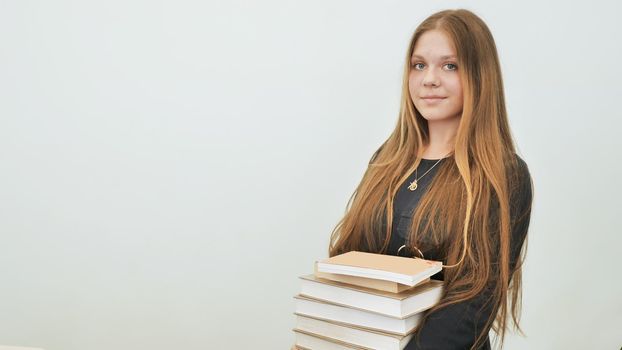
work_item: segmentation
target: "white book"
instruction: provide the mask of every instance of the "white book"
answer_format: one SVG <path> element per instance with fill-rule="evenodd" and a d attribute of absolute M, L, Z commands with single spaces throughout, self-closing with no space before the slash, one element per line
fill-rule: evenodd
<path fill-rule="evenodd" d="M 365 348 L 360 347 L 341 342 L 330 340 L 326 338 L 315 335 L 311 335 L 299 330 L 294 329 L 296 341 L 295 342 L 297 349 L 304 350 L 365 350 Z"/>
<path fill-rule="evenodd" d="M 442 262 L 417 258 L 410 258 L 383 254 L 355 251 L 351 251 L 346 253 L 334 256 L 324 260 L 317 262 L 317 271 L 325 273 L 339 274 L 394 282 L 409 286 L 414 286 L 442 270 Z"/>
<path fill-rule="evenodd" d="M 443 291 L 443 281 L 433 280 L 412 289 L 399 293 L 394 293 L 372 289 L 319 278 L 312 275 L 301 276 L 300 294 L 309 297 L 345 306 L 378 313 L 384 315 L 403 319 L 431 308 L 439 302 Z"/>
<path fill-rule="evenodd" d="M 406 335 L 413 331 L 419 323 L 422 316 L 421 313 L 404 318 L 391 317 L 377 313 L 349 307 L 312 298 L 300 294 L 295 297 L 295 309 L 296 313 L 319 319 L 343 323 L 355 326 L 398 335 Z"/>
<path fill-rule="evenodd" d="M 370 349 L 397 350 L 401 350 L 407 345 L 409 340 L 413 337 L 414 333 L 406 336 L 399 336 L 387 333 L 379 332 L 351 327 L 343 324 L 325 321 L 312 318 L 301 315 L 297 315 L 296 329 L 312 335 L 329 338 L 341 342 Z"/>

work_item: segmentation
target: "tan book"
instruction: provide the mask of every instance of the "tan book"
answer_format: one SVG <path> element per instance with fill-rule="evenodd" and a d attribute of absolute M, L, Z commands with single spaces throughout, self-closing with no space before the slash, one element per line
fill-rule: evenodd
<path fill-rule="evenodd" d="M 379 280 L 388 281 L 409 286 L 415 286 L 428 278 L 442 270 L 442 262 L 422 259 L 363 252 L 355 251 L 351 251 L 346 253 L 338 255 L 316 262 L 317 272 L 345 275 Z"/>
<path fill-rule="evenodd" d="M 329 339 L 333 342 L 356 347 L 361 347 L 367 349 L 400 350 L 404 348 L 414 334 L 410 334 L 405 336 L 400 336 L 392 334 L 365 329 L 341 323 L 322 320 L 298 314 L 296 314 L 297 319 L 295 332 L 301 332 L 318 337 Z"/>
<path fill-rule="evenodd" d="M 364 287 L 385 291 L 395 293 L 400 293 L 406 291 L 429 281 L 429 277 L 421 281 L 414 286 L 405 285 L 396 282 L 362 277 L 348 275 L 329 273 L 321 272 L 317 270 L 317 263 L 316 261 L 314 272 L 315 276 L 321 278 Z"/>
<path fill-rule="evenodd" d="M 422 313 L 415 314 L 405 318 L 400 318 L 392 317 L 352 307 L 344 306 L 317 299 L 302 295 L 295 295 L 295 313 L 323 320 L 332 321 L 386 333 L 391 333 L 402 336 L 409 334 L 414 330 L 421 320 Z"/>
<path fill-rule="evenodd" d="M 323 279 L 312 274 L 300 277 L 300 294 L 305 296 L 340 305 L 364 310 L 402 319 L 431 308 L 441 299 L 443 291 L 443 281 L 432 280 L 419 286 L 400 293 L 395 293 Z"/>
<path fill-rule="evenodd" d="M 357 346 L 322 336 L 321 335 L 308 333 L 297 329 L 293 329 L 296 339 L 293 349 L 296 350 L 371 350 L 366 348 Z"/>

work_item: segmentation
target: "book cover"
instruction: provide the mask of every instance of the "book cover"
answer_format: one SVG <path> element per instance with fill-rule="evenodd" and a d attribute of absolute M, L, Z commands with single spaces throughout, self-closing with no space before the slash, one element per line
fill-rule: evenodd
<path fill-rule="evenodd" d="M 410 286 L 414 286 L 417 284 L 442 270 L 442 262 L 422 259 L 418 258 L 411 258 L 381 254 L 353 251 L 334 256 L 317 262 L 317 271 L 326 273 L 340 274 L 388 281 L 390 281 Z"/>

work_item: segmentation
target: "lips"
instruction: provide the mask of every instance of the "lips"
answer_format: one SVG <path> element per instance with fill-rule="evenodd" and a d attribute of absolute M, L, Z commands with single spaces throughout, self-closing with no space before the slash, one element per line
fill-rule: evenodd
<path fill-rule="evenodd" d="M 439 97 L 436 96 L 432 97 L 422 97 L 421 99 L 427 104 L 438 104 L 443 101 L 446 97 Z"/>
<path fill-rule="evenodd" d="M 423 100 L 424 103 L 429 106 L 440 105 L 446 97 L 422 97 L 421 100 Z"/>

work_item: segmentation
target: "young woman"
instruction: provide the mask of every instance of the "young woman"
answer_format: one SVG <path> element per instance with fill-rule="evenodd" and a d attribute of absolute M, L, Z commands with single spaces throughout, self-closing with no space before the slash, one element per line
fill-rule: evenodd
<path fill-rule="evenodd" d="M 495 42 L 486 24 L 470 11 L 461 9 L 437 12 L 421 23 L 413 34 L 407 53 L 403 83 L 400 115 L 394 131 L 372 156 L 364 176 L 347 204 L 347 211 L 332 233 L 328 256 L 355 250 L 395 255 L 415 256 L 444 262 L 444 269 L 432 278 L 444 280 L 445 289 L 441 301 L 425 313 L 406 349 L 490 349 L 489 330 L 493 329 L 503 342 L 509 312 L 515 325 L 522 334 L 518 321 L 520 307 L 522 251 L 529 225 L 532 199 L 532 182 L 527 165 L 515 152 L 506 112 L 502 79 Z"/>

